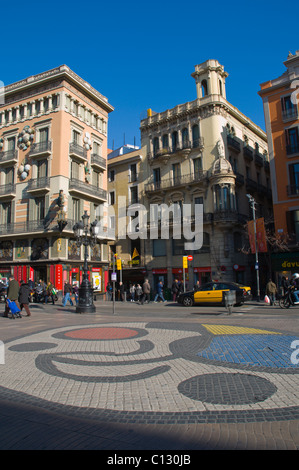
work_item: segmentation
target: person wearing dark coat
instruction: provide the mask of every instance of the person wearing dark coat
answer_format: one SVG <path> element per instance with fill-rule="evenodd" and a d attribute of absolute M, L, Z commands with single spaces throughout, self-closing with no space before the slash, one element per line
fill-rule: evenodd
<path fill-rule="evenodd" d="M 29 301 L 30 289 L 29 285 L 25 281 L 21 281 L 21 285 L 19 291 L 19 297 L 20 309 L 22 312 L 23 306 L 25 310 L 27 315 L 27 316 L 31 316 L 31 313 L 29 307 Z"/>
<path fill-rule="evenodd" d="M 18 298 L 19 290 L 19 285 L 18 281 L 14 279 L 13 275 L 10 275 L 8 279 L 9 279 L 9 284 L 7 292 L 7 298 L 10 300 L 15 302 L 18 308 L 19 308 Z M 4 317 L 8 317 L 9 310 L 10 310 L 6 302 Z"/>

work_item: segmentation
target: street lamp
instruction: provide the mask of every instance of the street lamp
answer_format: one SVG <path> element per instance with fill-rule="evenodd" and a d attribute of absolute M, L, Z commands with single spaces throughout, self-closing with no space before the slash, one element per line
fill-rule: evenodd
<path fill-rule="evenodd" d="M 255 214 L 256 208 L 256 202 L 252 195 L 248 194 L 245 195 L 249 198 L 249 204 L 250 202 L 253 211 L 253 215 L 254 235 L 255 257 L 256 280 L 257 284 L 257 301 L 260 301 L 260 295 L 259 276 L 259 272 L 258 251 L 257 247 L 256 218 Z"/>
<path fill-rule="evenodd" d="M 94 223 L 89 224 L 89 216 L 85 210 L 81 220 L 74 225 L 73 229 L 76 240 L 77 246 L 79 247 L 83 244 L 85 248 L 84 251 L 84 256 L 83 275 L 82 282 L 79 288 L 79 298 L 78 305 L 76 308 L 76 313 L 91 313 L 95 312 L 95 307 L 93 301 L 93 289 L 90 282 L 88 278 L 88 264 L 87 260 L 88 256 L 88 246 L 94 247 L 96 245 L 98 232 L 97 221 L 92 222 Z"/>

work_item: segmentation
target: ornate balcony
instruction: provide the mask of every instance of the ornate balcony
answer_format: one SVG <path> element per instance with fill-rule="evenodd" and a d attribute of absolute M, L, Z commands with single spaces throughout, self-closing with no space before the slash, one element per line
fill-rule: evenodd
<path fill-rule="evenodd" d="M 14 164 L 18 162 L 18 150 L 10 150 L 6 151 L 0 152 L 0 164 L 14 163 L 12 164 Z"/>
<path fill-rule="evenodd" d="M 42 178 L 38 178 L 29 180 L 28 184 L 27 191 L 28 192 L 32 194 L 43 193 L 50 191 L 50 178 L 48 177 L 40 177 Z"/>
<path fill-rule="evenodd" d="M 246 145 L 243 148 L 243 150 L 244 158 L 249 161 L 253 161 L 253 149 Z"/>
<path fill-rule="evenodd" d="M 145 192 L 150 193 L 160 191 L 164 191 L 169 189 L 175 187 L 190 185 L 201 183 L 204 184 L 207 182 L 207 171 L 201 171 L 194 174 L 183 175 L 167 179 L 164 179 L 160 181 L 152 183 L 147 183 L 145 186 Z"/>
<path fill-rule="evenodd" d="M 107 200 L 107 192 L 104 190 L 95 186 L 77 179 L 71 178 L 69 181 L 69 190 L 70 194 L 74 194 L 78 196 L 79 197 L 84 197 L 90 200 L 92 200 L 104 202 Z"/>
<path fill-rule="evenodd" d="M 84 161 L 88 160 L 87 159 L 87 152 L 85 148 L 74 142 L 73 142 L 69 144 L 69 155 L 73 157 L 76 157 Z"/>
<path fill-rule="evenodd" d="M 102 170 L 106 170 L 106 168 L 107 164 L 105 159 L 99 155 L 94 153 L 92 153 L 91 156 L 91 166 L 98 169 Z"/>
<path fill-rule="evenodd" d="M 52 150 L 52 142 L 50 141 L 44 141 L 46 142 L 41 142 L 32 144 L 29 152 L 31 157 L 32 156 L 36 157 L 41 156 L 50 155 Z"/>
<path fill-rule="evenodd" d="M 227 136 L 227 146 L 231 149 L 237 152 L 238 153 L 240 152 L 241 148 L 239 141 L 233 136 L 229 136 L 231 135 Z"/>
<path fill-rule="evenodd" d="M 12 183 L 10 183 L 8 184 L 0 185 L 0 199 L 13 199 L 16 195 L 16 185 Z"/>

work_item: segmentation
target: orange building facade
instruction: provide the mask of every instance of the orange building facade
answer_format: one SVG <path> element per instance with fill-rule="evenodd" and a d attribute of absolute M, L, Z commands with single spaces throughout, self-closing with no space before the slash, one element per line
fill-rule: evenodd
<path fill-rule="evenodd" d="M 107 209 L 107 139 L 108 115 L 113 109 L 104 96 L 66 66 L 64 65 L 4 87 L 4 94 L 0 104 L 0 277 L 6 277 L 11 271 L 18 280 L 25 279 L 51 281 L 60 290 L 64 280 L 80 281 L 84 249 L 77 246 L 73 231 L 74 224 L 79 221 L 86 209 L 91 222 L 104 216 Z M 89 251 L 90 278 L 97 276 L 102 280 L 99 291 L 103 289 L 108 261 L 107 239 L 102 239 Z"/>
<path fill-rule="evenodd" d="M 277 235 L 288 241 L 290 252 L 274 255 L 272 259 L 272 266 L 276 272 L 287 273 L 299 271 L 299 251 L 297 247 L 299 240 L 299 115 L 298 111 L 299 91 L 299 50 L 294 54 L 290 53 L 284 64 L 287 70 L 279 77 L 261 84 L 259 94 L 263 101 L 268 143 L 272 189 L 273 205 L 275 228 Z"/>

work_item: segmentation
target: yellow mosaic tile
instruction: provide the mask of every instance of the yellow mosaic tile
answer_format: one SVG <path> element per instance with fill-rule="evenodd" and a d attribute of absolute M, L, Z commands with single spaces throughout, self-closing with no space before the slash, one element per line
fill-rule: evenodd
<path fill-rule="evenodd" d="M 270 331 L 252 328 L 242 327 L 229 326 L 223 325 L 205 325 L 205 324 L 201 326 L 203 326 L 211 333 L 215 335 L 223 335 L 244 334 L 281 334 L 281 333 Z"/>

